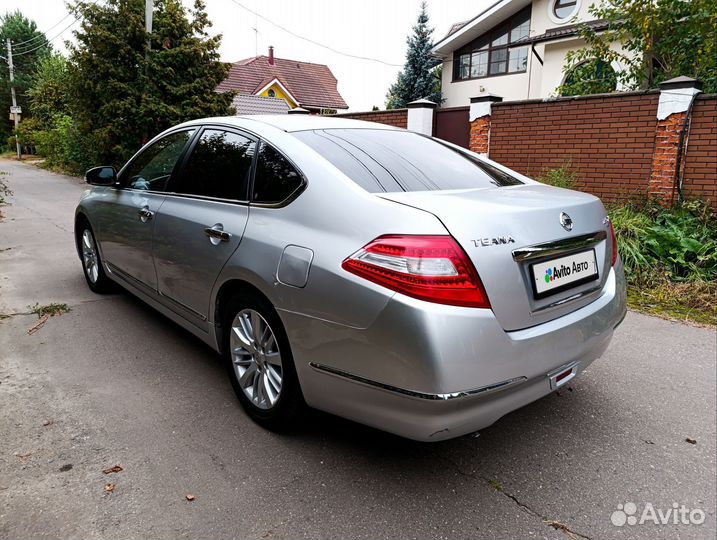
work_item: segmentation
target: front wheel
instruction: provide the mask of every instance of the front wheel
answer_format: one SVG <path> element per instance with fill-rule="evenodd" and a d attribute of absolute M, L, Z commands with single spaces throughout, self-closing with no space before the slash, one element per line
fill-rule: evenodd
<path fill-rule="evenodd" d="M 250 293 L 240 293 L 231 298 L 227 306 L 224 323 L 227 330 L 225 340 L 225 355 L 230 378 L 234 390 L 247 414 L 258 423 L 272 430 L 283 431 L 294 427 L 304 409 L 304 404 L 287 335 L 275 310 L 265 299 Z"/>
<path fill-rule="evenodd" d="M 102 265 L 100 255 L 94 235 L 89 224 L 85 222 L 81 226 L 79 232 L 79 238 L 81 256 L 85 278 L 90 289 L 96 293 L 101 294 L 113 291 L 113 282 L 107 277 Z"/>

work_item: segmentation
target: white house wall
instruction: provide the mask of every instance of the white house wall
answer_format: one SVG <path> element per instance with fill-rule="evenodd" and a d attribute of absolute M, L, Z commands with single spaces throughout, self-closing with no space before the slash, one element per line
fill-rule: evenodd
<path fill-rule="evenodd" d="M 468 106 L 471 98 L 483 93 L 488 93 L 500 96 L 506 101 L 553 97 L 556 89 L 562 84 L 564 76 L 563 71 L 566 55 L 569 50 L 583 47 L 585 42 L 578 37 L 566 41 L 536 44 L 535 50 L 543 60 L 544 66 L 530 52 L 527 72 L 453 82 L 453 54 L 444 60 L 442 87 L 444 100 L 441 107 Z M 578 0 L 579 4 L 576 15 L 562 23 L 551 18 L 548 12 L 553 0 L 535 0 L 532 5 L 531 16 L 531 36 L 540 35 L 553 28 L 593 20 L 588 7 L 595 3 L 588 0 Z M 615 44 L 613 48 L 623 50 L 619 44 Z M 612 68 L 621 67 L 616 65 Z"/>
<path fill-rule="evenodd" d="M 576 13 L 573 17 L 562 22 L 552 20 L 549 15 L 549 7 L 553 4 L 552 0 L 534 0 L 531 13 L 531 36 L 541 35 L 549 29 L 556 28 L 586 21 L 594 20 L 594 17 L 589 14 L 589 6 L 595 3 L 587 0 L 578 0 L 578 8 Z"/>
<path fill-rule="evenodd" d="M 579 49 L 585 47 L 585 43 L 582 39 L 578 38 L 559 42 L 549 43 L 544 46 L 544 65 L 541 85 L 539 97 L 545 98 L 555 96 L 557 88 L 563 83 L 565 76 L 563 69 L 566 63 L 566 56 L 569 51 Z M 623 53 L 625 51 L 620 43 L 614 43 L 609 47 L 613 50 Z M 624 70 L 624 65 L 616 63 L 611 66 L 616 71 Z M 622 91 L 631 89 L 618 85 L 617 90 Z"/>
<path fill-rule="evenodd" d="M 528 99 L 528 88 L 529 78 L 528 73 L 519 73 L 487 78 L 452 82 L 452 71 L 446 68 L 451 64 L 446 62 L 443 72 L 443 80 L 442 84 L 444 101 L 441 106 L 445 107 L 468 106 L 471 98 L 484 93 L 489 93 L 501 96 L 505 100 L 519 100 Z M 534 97 L 539 88 L 541 66 L 534 58 L 528 61 L 534 65 L 530 82 L 533 89 L 530 94 Z"/>

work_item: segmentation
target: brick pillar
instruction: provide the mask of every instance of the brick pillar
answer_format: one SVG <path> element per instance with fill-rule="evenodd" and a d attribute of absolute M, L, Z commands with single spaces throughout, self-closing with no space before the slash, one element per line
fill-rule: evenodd
<path fill-rule="evenodd" d="M 675 182 L 678 167 L 680 166 L 679 149 L 680 140 L 688 110 L 695 95 L 701 92 L 702 85 L 700 81 L 686 77 L 679 77 L 660 83 L 660 95 L 657 113 L 657 121 L 651 173 L 648 184 L 648 196 L 657 200 L 664 205 L 671 205 L 676 195 Z"/>
<path fill-rule="evenodd" d="M 470 99 L 469 119 L 470 125 L 470 130 L 469 149 L 474 152 L 487 155 L 489 153 L 490 145 L 491 109 L 493 103 L 502 101 L 502 97 L 497 96 L 490 94 L 484 94 Z"/>

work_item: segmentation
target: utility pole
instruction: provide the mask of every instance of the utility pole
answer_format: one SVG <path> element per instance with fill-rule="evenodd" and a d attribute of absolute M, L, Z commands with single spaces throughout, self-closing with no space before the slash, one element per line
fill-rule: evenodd
<path fill-rule="evenodd" d="M 15 136 L 16 148 L 18 159 L 22 159 L 20 146 L 17 132 L 19 121 L 19 115 L 17 106 L 16 95 L 14 84 L 14 69 L 12 55 L 12 47 L 10 38 L 7 38 L 6 42 L 7 46 L 7 52 L 8 56 L 7 58 L 9 69 L 9 78 L 11 89 L 13 119 L 14 117 Z"/>
<path fill-rule="evenodd" d="M 147 91 L 147 87 L 149 83 L 148 78 L 148 72 L 150 56 L 151 42 L 151 36 L 153 24 L 153 0 L 145 0 L 145 28 L 147 35 L 147 43 L 145 53 L 144 78 L 144 85 L 141 98 L 143 103 Z M 142 141 L 144 145 L 150 139 L 145 125 Z"/>

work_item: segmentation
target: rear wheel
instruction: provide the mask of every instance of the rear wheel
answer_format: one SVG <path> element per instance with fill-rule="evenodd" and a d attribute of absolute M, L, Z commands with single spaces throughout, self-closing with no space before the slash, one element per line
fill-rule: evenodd
<path fill-rule="evenodd" d="M 79 236 L 80 250 L 84 273 L 87 282 L 90 289 L 96 293 L 102 294 L 113 290 L 113 282 L 107 277 L 102 265 L 100 255 L 94 235 L 89 224 L 86 222 L 81 225 L 79 232 Z"/>
<path fill-rule="evenodd" d="M 284 431 L 295 425 L 304 407 L 303 400 L 286 332 L 276 312 L 268 302 L 257 295 L 249 293 L 237 293 L 228 303 L 225 315 L 225 355 L 229 374 L 233 388 L 248 415 L 257 422 L 271 430 Z"/>

